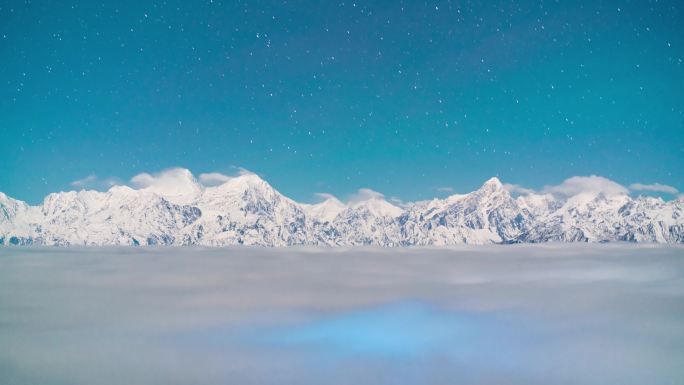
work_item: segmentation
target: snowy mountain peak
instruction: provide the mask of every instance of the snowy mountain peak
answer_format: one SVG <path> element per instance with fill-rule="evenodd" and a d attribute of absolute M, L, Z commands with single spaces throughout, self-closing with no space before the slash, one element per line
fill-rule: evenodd
<path fill-rule="evenodd" d="M 485 182 L 479 190 L 482 191 L 488 191 L 490 192 L 504 190 L 502 182 L 496 177 L 492 177 Z"/>
<path fill-rule="evenodd" d="M 39 206 L 31 206 L 0 193 L 0 245 L 201 245 L 218 246 L 238 244 L 272 246 L 305 245 L 378 245 L 382 246 L 435 245 L 535 242 L 596 242 L 619 241 L 671 243 L 684 243 L 684 201 L 682 197 L 670 201 L 649 197 L 630 197 L 623 187 L 601 177 L 574 177 L 542 194 L 531 192 L 512 198 L 498 178 L 491 178 L 478 189 L 470 193 L 415 203 L 401 208 L 387 202 L 382 194 L 369 189 L 360 189 L 348 206 L 328 194 L 323 202 L 312 205 L 298 203 L 286 197 L 257 175 L 246 173 L 236 177 L 222 177 L 224 184 L 204 188 L 187 169 L 171 169 L 155 175 L 139 174 L 131 180 L 135 187 L 115 186 L 104 192 L 85 190 L 49 194 Z"/>
<path fill-rule="evenodd" d="M 331 222 L 343 211 L 348 207 L 334 196 L 328 196 L 324 201 L 317 204 L 306 205 L 302 205 L 305 213 L 310 220 L 315 220 L 321 222 Z"/>
<path fill-rule="evenodd" d="M 379 217 L 392 217 L 392 218 L 400 216 L 403 212 L 402 209 L 388 202 L 384 199 L 380 197 L 372 197 L 372 198 L 359 202 L 354 203 L 351 208 L 355 210 L 364 210 L 374 216 Z"/>
<path fill-rule="evenodd" d="M 277 191 L 267 182 L 255 174 L 245 174 L 232 178 L 220 185 L 212 187 L 207 187 L 201 197 L 200 201 L 210 200 L 215 203 L 221 205 L 226 202 L 232 200 L 238 200 L 242 201 L 247 200 L 272 200 L 276 199 L 280 200 L 284 199 L 289 200 Z"/>
<path fill-rule="evenodd" d="M 122 185 L 116 185 L 111 187 L 108 191 L 110 194 L 125 195 L 131 195 L 136 193 L 136 190 L 135 190 L 128 186 Z"/>
<path fill-rule="evenodd" d="M 267 182 L 256 174 L 251 173 L 247 173 L 233 178 L 224 184 L 234 187 L 232 188 L 261 188 L 272 189 L 272 186 Z"/>

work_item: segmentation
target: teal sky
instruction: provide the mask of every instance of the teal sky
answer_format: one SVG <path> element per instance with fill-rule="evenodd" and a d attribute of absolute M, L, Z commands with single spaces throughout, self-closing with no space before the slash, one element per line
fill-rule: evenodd
<path fill-rule="evenodd" d="M 287 196 L 304 201 L 313 200 L 313 192 L 328 192 L 343 197 L 364 186 L 407 201 L 447 195 L 445 187 L 468 192 L 492 176 L 535 189 L 578 175 L 600 175 L 622 183 L 660 183 L 684 190 L 684 5 L 681 1 L 583 2 L 471 2 L 186 1 L 138 2 L 57 1 L 33 2 L 4 1 L 0 7 L 0 192 L 34 203 L 51 191 L 72 189 L 70 182 L 92 175 L 126 181 L 135 175 L 181 165 L 195 172 L 234 173 L 237 166 L 257 172 Z"/>

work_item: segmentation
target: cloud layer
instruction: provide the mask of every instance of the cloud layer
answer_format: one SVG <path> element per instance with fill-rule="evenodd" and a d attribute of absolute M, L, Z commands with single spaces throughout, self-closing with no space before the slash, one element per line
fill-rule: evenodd
<path fill-rule="evenodd" d="M 84 248 L 6 249 L 0 263 L 0 365 L 4 381 L 15 385 L 101 384 L 307 384 L 406 385 L 419 383 L 480 385 L 491 384 L 528 385 L 554 384 L 599 385 L 676 384 L 684 377 L 684 309 L 684 262 L 681 248 L 627 245 L 546 245 L 499 247 L 463 247 L 448 249 L 282 249 L 252 248 L 90 249 Z"/>

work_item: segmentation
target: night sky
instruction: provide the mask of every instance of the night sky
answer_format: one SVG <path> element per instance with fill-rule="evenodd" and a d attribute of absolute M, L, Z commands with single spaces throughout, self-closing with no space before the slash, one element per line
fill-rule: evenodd
<path fill-rule="evenodd" d="M 661 183 L 684 190 L 684 3 L 680 1 L 495 2 L 301 1 L 139 1 L 72 1 L 1 2 L 0 11 L 0 192 L 34 203 L 51 191 L 72 189 L 71 182 L 94 174 L 90 188 L 103 188 L 106 180 L 128 181 L 133 175 L 179 166 L 197 173 L 216 171 L 233 175 L 239 166 L 260 174 L 280 191 L 297 200 L 312 201 L 314 192 L 328 192 L 344 197 L 364 186 L 407 201 L 473 190 L 491 176 L 532 188 L 558 183 L 571 176 L 596 174 L 623 183 Z"/>

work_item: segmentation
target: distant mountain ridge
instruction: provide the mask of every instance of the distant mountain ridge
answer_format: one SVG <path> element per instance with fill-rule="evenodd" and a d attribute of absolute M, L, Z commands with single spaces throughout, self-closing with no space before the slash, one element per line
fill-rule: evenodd
<path fill-rule="evenodd" d="M 284 196 L 255 174 L 239 175 L 217 186 L 205 187 L 198 183 L 189 171 L 185 170 L 171 184 L 135 189 L 125 186 L 115 186 L 104 192 L 83 190 L 49 194 L 40 206 L 31 206 L 0 193 L 0 245 L 191 245 L 222 246 L 243 244 L 275 247 L 301 245 L 345 246 L 354 245 L 400 246 L 556 242 L 607 242 L 616 241 L 684 244 L 684 198 L 667 201 L 651 197 L 631 197 L 625 193 L 582 192 L 568 197 L 531 193 L 513 197 L 497 178 L 491 178 L 475 192 L 408 204 L 400 208 L 377 196 L 346 205 L 332 196 L 316 205 L 298 203 Z"/>

